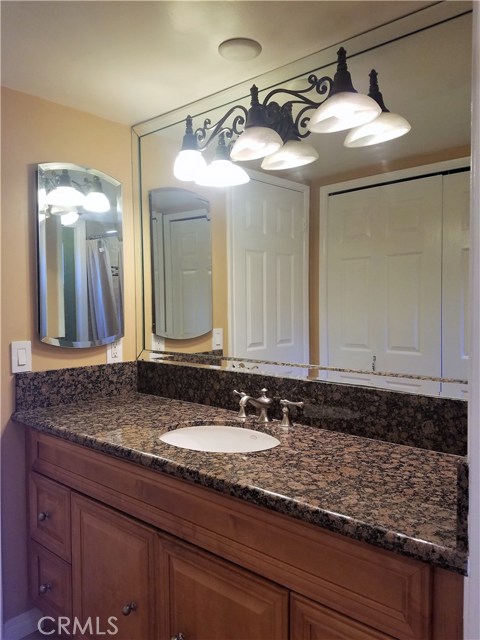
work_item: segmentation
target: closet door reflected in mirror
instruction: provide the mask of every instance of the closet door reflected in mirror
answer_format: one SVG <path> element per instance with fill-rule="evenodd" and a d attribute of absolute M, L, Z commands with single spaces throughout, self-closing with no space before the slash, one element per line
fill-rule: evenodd
<path fill-rule="evenodd" d="M 121 183 L 99 171 L 73 164 L 57 163 L 44 163 L 37 166 L 37 241 L 39 329 L 40 339 L 47 344 L 63 347 L 80 348 L 108 344 L 123 336 L 123 253 Z"/>

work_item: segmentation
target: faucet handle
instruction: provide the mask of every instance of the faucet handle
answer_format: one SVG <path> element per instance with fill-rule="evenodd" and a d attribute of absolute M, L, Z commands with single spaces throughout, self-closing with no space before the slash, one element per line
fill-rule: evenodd
<path fill-rule="evenodd" d="M 295 406 L 299 408 L 303 408 L 305 403 L 301 401 L 299 402 L 293 402 L 286 399 L 281 399 L 280 403 L 282 407 L 282 416 L 281 427 L 288 427 L 292 426 L 289 410 L 289 406 Z"/>
<path fill-rule="evenodd" d="M 247 397 L 247 395 L 244 391 L 240 392 L 235 389 L 234 388 L 233 393 L 234 394 L 241 397 L 240 398 L 240 403 L 238 415 L 239 418 L 246 418 L 247 416 L 245 409 L 245 405 L 242 401 L 242 399 Z"/>

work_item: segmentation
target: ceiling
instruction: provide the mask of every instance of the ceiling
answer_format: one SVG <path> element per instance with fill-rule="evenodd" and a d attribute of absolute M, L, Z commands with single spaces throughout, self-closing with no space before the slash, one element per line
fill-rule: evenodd
<path fill-rule="evenodd" d="M 384 163 L 386 172 L 393 161 L 468 145 L 470 137 L 471 15 L 452 20 L 443 18 L 471 10 L 471 1 L 452 0 L 444 2 L 361 0 L 307 1 L 173 1 L 2 1 L 2 85 L 111 120 L 132 125 L 156 119 L 135 129 L 142 134 L 168 125 L 162 132 L 179 146 L 187 113 L 196 115 L 194 126 L 198 126 L 213 107 L 247 96 L 253 80 L 263 89 L 319 68 L 322 74 L 334 75 L 335 53 L 341 43 L 347 49 L 349 69 L 357 90 L 367 93 L 369 69 L 376 67 L 386 107 L 406 117 L 413 127 L 410 134 L 386 144 L 358 149 L 345 149 L 342 144 L 346 132 L 308 137 L 320 152 L 320 160 L 286 176 L 305 182 Z M 249 61 L 227 61 L 218 54 L 218 44 L 232 37 L 255 38 L 262 46 L 260 57 Z M 433 15 L 439 27 L 424 29 Z M 294 89 L 303 83 L 296 79 Z"/>
<path fill-rule="evenodd" d="M 164 113 L 329 47 L 343 42 L 349 38 L 436 3 L 415 0 L 401 1 L 243 1 L 45 1 L 1 1 L 2 32 L 2 85 L 112 120 L 132 125 Z M 258 59 L 242 62 L 225 60 L 217 53 L 221 41 L 234 37 L 251 37 L 261 43 L 262 51 Z"/>

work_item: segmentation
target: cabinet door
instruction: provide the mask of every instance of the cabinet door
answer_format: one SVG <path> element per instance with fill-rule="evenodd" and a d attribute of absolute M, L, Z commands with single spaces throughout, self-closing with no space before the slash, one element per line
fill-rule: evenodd
<path fill-rule="evenodd" d="M 158 596 L 162 614 L 160 637 L 165 640 L 182 635 L 187 640 L 285 640 L 288 636 L 288 590 L 187 544 L 175 541 L 166 536 L 159 536 L 159 553 Z"/>
<path fill-rule="evenodd" d="M 155 595 L 154 584 L 155 562 L 155 533 L 149 528 L 104 506 L 77 495 L 72 495 L 72 562 L 73 610 L 77 628 L 86 638 L 113 635 L 118 640 L 145 640 L 154 638 L 154 625 Z"/>
<path fill-rule="evenodd" d="M 326 607 L 296 594 L 292 594 L 291 598 L 290 623 L 290 640 L 392 640 L 392 637 L 345 616 Z"/>

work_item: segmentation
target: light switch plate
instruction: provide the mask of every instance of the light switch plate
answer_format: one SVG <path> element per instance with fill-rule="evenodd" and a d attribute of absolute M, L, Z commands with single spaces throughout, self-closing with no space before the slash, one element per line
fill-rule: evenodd
<path fill-rule="evenodd" d="M 27 372 L 32 372 L 32 366 L 31 341 L 16 341 L 11 343 L 11 367 L 12 373 Z"/>
<path fill-rule="evenodd" d="M 223 349 L 223 328 L 213 328 L 212 335 L 212 349 L 215 350 Z"/>

